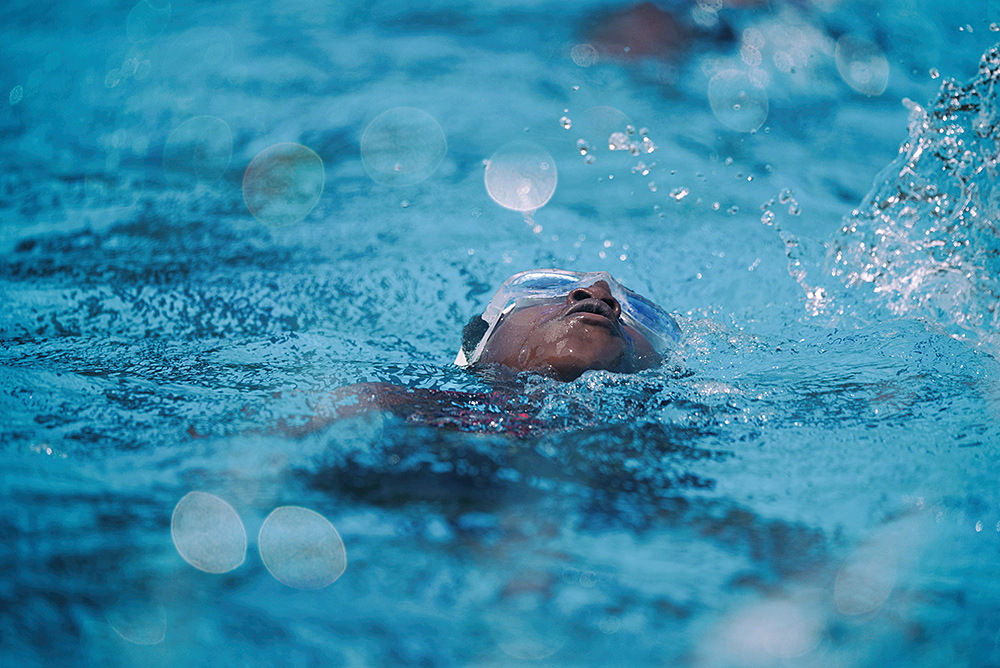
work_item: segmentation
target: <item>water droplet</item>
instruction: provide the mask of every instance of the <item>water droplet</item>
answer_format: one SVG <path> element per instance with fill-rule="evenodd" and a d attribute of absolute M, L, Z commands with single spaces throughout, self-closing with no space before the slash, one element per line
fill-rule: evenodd
<path fill-rule="evenodd" d="M 788 213 L 791 215 L 796 216 L 800 215 L 801 211 L 800 204 L 799 206 L 798 202 L 793 201 L 788 208 Z"/>
<path fill-rule="evenodd" d="M 931 68 L 929 71 L 930 77 L 933 79 L 938 79 L 940 76 L 940 72 L 935 68 Z"/>
<path fill-rule="evenodd" d="M 583 138 L 589 143 L 591 153 L 599 149 L 602 155 L 601 162 L 611 169 L 622 169 L 631 162 L 627 150 L 629 142 L 626 133 L 626 126 L 631 123 L 630 119 L 618 109 L 606 106 L 591 107 L 575 115 L 573 129 L 577 136 Z M 615 153 L 605 154 L 602 148 L 606 145 Z M 617 134 L 622 135 L 613 142 L 610 137 Z M 616 144 L 616 148 L 611 148 L 612 144 Z"/>
<path fill-rule="evenodd" d="M 561 126 L 565 129 L 570 129 L 572 125 L 572 122 L 570 118 L 566 116 L 562 116 L 559 121 Z"/>
<path fill-rule="evenodd" d="M 628 148 L 629 144 L 626 134 L 622 132 L 614 132 L 609 137 L 608 142 L 609 150 L 613 151 L 618 150 L 625 150 Z"/>
<path fill-rule="evenodd" d="M 734 215 L 738 214 L 739 210 L 739 206 L 734 205 L 727 209 L 727 213 L 730 215 Z"/>
<path fill-rule="evenodd" d="M 684 187 L 678 187 L 674 189 L 669 193 L 670 197 L 677 201 L 684 199 L 689 193 L 688 189 Z"/>
<path fill-rule="evenodd" d="M 775 216 L 772 211 L 768 210 L 763 213 L 760 220 L 763 224 L 768 225 L 772 225 Z"/>
<path fill-rule="evenodd" d="M 793 194 L 791 190 L 787 188 L 783 188 L 779 193 L 778 200 L 781 204 L 786 204 L 793 200 Z"/>
<path fill-rule="evenodd" d="M 655 182 L 650 181 L 648 184 L 650 191 L 655 192 L 657 191 L 657 187 L 655 183 Z"/>
<path fill-rule="evenodd" d="M 593 154 L 590 154 L 586 155 L 585 160 L 584 160 L 586 164 L 591 165 L 595 163 L 596 159 L 594 155 Z"/>

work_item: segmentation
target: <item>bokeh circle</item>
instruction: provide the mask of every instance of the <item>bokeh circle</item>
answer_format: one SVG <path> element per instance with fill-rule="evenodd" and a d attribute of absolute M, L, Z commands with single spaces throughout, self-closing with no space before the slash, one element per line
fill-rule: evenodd
<path fill-rule="evenodd" d="M 752 82 L 748 74 L 739 70 L 726 70 L 716 74 L 709 82 L 708 95 L 711 108 L 717 119 L 730 129 L 742 132 L 753 132 L 762 126 L 768 115 L 769 105 L 766 91 Z"/>
<path fill-rule="evenodd" d="M 260 529 L 258 543 L 261 558 L 268 571 L 278 580 L 288 586 L 300 589 L 318 589 L 328 586 L 341 576 L 346 569 L 346 552 L 340 536 L 333 524 L 319 513 L 305 508 L 294 506 L 284 506 L 276 509 L 266 518 Z"/>
<path fill-rule="evenodd" d="M 266 224 L 277 226 L 290 224 L 302 220 L 315 208 L 323 192 L 325 175 L 322 159 L 313 151 L 298 143 L 280 143 L 261 151 L 248 166 L 243 179 L 243 191 L 245 203 L 253 216 Z"/>
<path fill-rule="evenodd" d="M 540 146 L 532 142 L 521 140 L 506 143 L 489 159 L 485 172 L 485 182 L 488 193 L 495 202 L 506 208 L 523 212 L 532 212 L 544 206 L 551 198 L 555 190 L 558 178 L 555 162 L 551 155 Z"/>
<path fill-rule="evenodd" d="M 126 36 L 133 44 L 142 44 L 153 39 L 162 33 L 169 22 L 171 15 L 171 6 L 169 0 L 140 0 L 129 13 L 126 20 Z"/>
<path fill-rule="evenodd" d="M 383 112 L 370 123 L 361 138 L 361 157 L 366 170 L 374 181 L 389 186 L 400 186 L 413 185 L 426 179 L 437 169 L 447 151 L 447 142 L 443 131 L 437 121 L 429 114 L 419 109 L 408 107 L 396 107 Z"/>
<path fill-rule="evenodd" d="M 221 119 L 210 116 L 199 116 L 185 121 L 172 131 L 165 145 L 163 155 L 163 166 L 167 181 L 176 187 L 188 187 L 198 182 L 210 184 L 220 179 L 231 161 L 233 144 L 231 131 L 227 123 Z"/>
<path fill-rule="evenodd" d="M 855 35 L 848 34 L 840 37 L 836 43 L 835 58 L 838 71 L 845 82 L 858 92 L 871 97 L 880 95 L 886 90 L 889 74 L 889 63 L 881 48 L 876 44 Z"/>
<path fill-rule="evenodd" d="M 171 520 L 171 534 L 175 547 L 182 558 L 195 568 L 210 573 L 224 573 L 234 569 L 244 562 L 247 544 L 245 529 L 237 513 L 226 501 L 212 494 L 195 491 L 184 496 L 175 507 Z"/>

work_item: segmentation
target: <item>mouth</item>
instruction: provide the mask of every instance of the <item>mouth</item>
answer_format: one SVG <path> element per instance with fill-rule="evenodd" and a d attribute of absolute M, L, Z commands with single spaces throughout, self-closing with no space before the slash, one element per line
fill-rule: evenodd
<path fill-rule="evenodd" d="M 579 315 L 589 321 L 608 326 L 617 331 L 620 328 L 615 314 L 611 307 L 604 302 L 598 299 L 586 299 L 575 303 L 567 312 L 564 317 L 567 317 Z"/>

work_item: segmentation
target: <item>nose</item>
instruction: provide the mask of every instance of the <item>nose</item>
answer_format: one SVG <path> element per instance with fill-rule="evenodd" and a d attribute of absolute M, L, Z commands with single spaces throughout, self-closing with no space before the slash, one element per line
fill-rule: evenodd
<path fill-rule="evenodd" d="M 612 295 L 609 287 L 605 281 L 599 281 L 591 286 L 583 288 L 577 288 L 571 291 L 567 297 L 567 302 L 572 303 L 589 299 L 597 299 L 603 302 L 612 309 L 617 320 L 621 314 L 621 308 L 619 303 Z"/>

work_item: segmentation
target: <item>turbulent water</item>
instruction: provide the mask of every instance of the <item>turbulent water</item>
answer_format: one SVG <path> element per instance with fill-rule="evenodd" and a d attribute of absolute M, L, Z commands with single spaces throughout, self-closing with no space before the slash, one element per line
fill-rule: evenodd
<path fill-rule="evenodd" d="M 998 386 L 998 56 L 984 3 L 668 3 L 659 7 L 529 2 L 183 5 L 147 0 L 136 4 L 9 6 L 3 28 L 0 157 L 0 657 L 4 665 L 839 666 L 1000 666 L 1000 390 Z M 610 272 L 675 313 L 685 336 L 660 367 L 632 375 L 592 372 L 567 385 L 530 374 L 509 386 L 452 366 L 462 327 L 508 275 L 537 265 Z M 500 421 L 458 421 L 427 408 L 362 413 L 311 428 L 343 386 L 369 381 L 456 395 L 451 408 L 493 415 L 489 390 L 512 391 L 534 430 L 514 435 Z"/>
<path fill-rule="evenodd" d="M 987 345 L 992 353 L 997 351 L 1000 322 L 1000 234 L 996 225 L 1000 217 L 1000 191 L 996 190 L 997 162 L 1000 152 L 996 85 L 1000 72 L 1000 56 L 995 46 L 982 55 L 977 76 L 964 85 L 951 79 L 943 83 L 938 97 L 926 108 L 910 100 L 909 136 L 901 147 L 899 156 L 879 175 L 875 188 L 851 215 L 830 247 L 830 272 L 850 286 L 870 283 L 878 301 L 895 314 L 923 318 L 954 336 Z"/>

